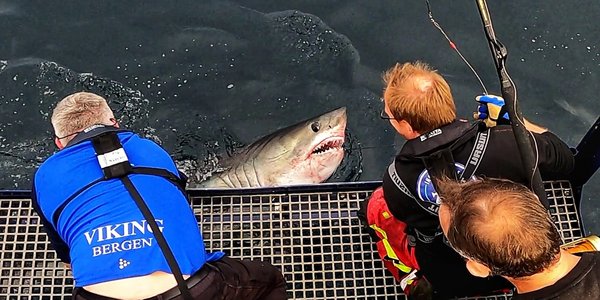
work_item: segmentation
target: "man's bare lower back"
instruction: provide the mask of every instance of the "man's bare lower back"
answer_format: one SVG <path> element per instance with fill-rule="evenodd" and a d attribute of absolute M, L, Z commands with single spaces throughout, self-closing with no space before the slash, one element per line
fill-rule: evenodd
<path fill-rule="evenodd" d="M 120 299 L 140 299 L 152 297 L 162 293 L 176 286 L 177 282 L 172 274 L 166 273 L 161 271 L 157 271 L 149 275 L 142 276 L 110 281 L 82 287 L 86 290 L 92 293 L 108 297 Z M 190 276 L 184 275 L 185 280 Z"/>

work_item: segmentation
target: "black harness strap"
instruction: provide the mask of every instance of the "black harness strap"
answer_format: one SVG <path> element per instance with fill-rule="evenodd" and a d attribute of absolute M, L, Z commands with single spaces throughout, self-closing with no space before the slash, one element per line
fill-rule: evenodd
<path fill-rule="evenodd" d="M 421 156 L 411 156 L 411 158 L 421 159 L 425 166 L 431 179 L 432 184 L 436 187 L 435 178 L 440 178 L 444 176 L 457 180 L 468 179 L 474 174 L 485 152 L 489 138 L 489 130 L 482 131 L 481 122 L 475 122 L 469 129 L 465 131 L 454 141 L 449 145 L 429 154 Z M 398 174 L 394 160 L 388 167 L 387 171 L 393 183 L 400 191 L 413 200 L 426 211 L 433 215 L 438 215 L 431 208 L 426 206 L 423 201 L 421 201 L 414 196 Z M 477 137 L 475 143 L 465 164 L 465 168 L 461 174 L 457 174 L 454 158 L 452 152 L 459 146 L 464 144 L 473 137 Z M 424 243 L 431 243 L 438 236 L 442 234 L 441 228 L 431 234 L 422 232 L 412 226 L 408 232 L 420 241 Z M 431 138 L 436 137 L 444 132 L 440 130 L 435 130 L 420 137 L 422 142 Z M 427 153 L 427 148 L 416 149 L 415 152 L 423 151 L 423 153 Z M 438 144 L 431 147 L 431 150 L 442 146 L 442 144 Z"/>
<path fill-rule="evenodd" d="M 185 186 L 187 181 L 185 174 L 180 173 L 181 178 L 179 178 L 170 172 L 164 169 L 149 167 L 132 167 L 129 174 L 135 174 L 150 175 L 159 176 L 164 178 L 179 188 L 182 193 L 187 197 L 185 190 Z M 61 213 L 68 204 L 81 193 L 90 188 L 96 184 L 107 179 L 104 178 L 99 178 L 81 188 L 74 193 L 61 204 L 53 214 L 53 219 L 52 217 L 53 224 L 52 224 L 55 228 Z"/>
<path fill-rule="evenodd" d="M 486 151 L 490 135 L 490 130 L 480 131 L 481 122 L 476 122 L 469 131 L 461 136 L 450 145 L 427 155 L 418 157 L 424 164 L 431 179 L 431 182 L 438 191 L 436 180 L 445 177 L 455 180 L 468 180 L 476 171 Z M 460 175 L 456 170 L 455 161 L 452 152 L 459 146 L 463 144 L 468 140 L 474 136 L 468 133 L 475 129 L 479 130 L 478 131 L 474 145 L 468 158 L 465 164 L 465 168 Z M 425 234 L 414 228 L 412 228 L 418 240 L 424 243 L 430 243 L 438 236 L 442 234 L 441 227 L 432 235 Z M 389 167 L 390 176 L 393 174 L 392 178 L 399 177 L 394 166 L 393 170 Z M 426 208 L 416 198 L 412 197 L 420 206 Z M 408 191 L 407 195 L 412 196 Z M 430 213 L 432 211 L 425 209 Z"/>
<path fill-rule="evenodd" d="M 187 176 L 183 173 L 179 171 L 179 178 L 169 171 L 165 169 L 149 167 L 139 167 L 123 164 L 118 168 L 129 169 L 129 174 L 136 174 L 160 176 L 166 179 L 179 188 L 183 195 L 187 196 L 185 189 L 186 188 Z M 127 132 L 127 130 L 119 129 L 113 127 L 94 125 L 92 131 L 86 130 L 82 133 L 78 134 L 74 139 L 69 142 L 67 147 L 86 141 L 91 140 L 103 133 L 111 132 L 115 133 L 115 135 L 121 132 Z M 56 225 L 63 210 L 73 199 L 86 190 L 98 183 L 107 179 L 102 177 L 95 180 L 87 184 L 79 189 L 66 199 L 54 212 L 52 218 L 52 223 L 56 230 Z M 103 149 L 102 152 L 107 153 L 113 150 L 121 148 L 120 142 L 116 143 L 112 140 L 106 140 L 106 136 L 101 138 L 114 146 L 106 148 L 102 143 L 96 144 Z M 102 155 L 102 164 L 105 164 L 110 155 Z M 103 170 L 104 175 L 105 170 Z M 112 154 L 116 155 L 117 153 Z"/>
<path fill-rule="evenodd" d="M 159 176 L 164 178 L 170 181 L 176 185 L 182 192 L 185 196 L 185 189 L 187 178 L 183 173 L 180 173 L 181 178 L 176 176 L 172 173 L 164 169 L 148 167 L 132 167 L 129 173 L 132 174 L 137 174 L 150 175 Z"/>
<path fill-rule="evenodd" d="M 132 169 L 131 165 L 116 133 L 114 132 L 108 132 L 92 137 L 91 141 L 96 152 L 97 159 L 104 174 L 104 179 L 120 178 L 130 173 Z"/>
<path fill-rule="evenodd" d="M 473 148 L 465 164 L 465 168 L 459 178 L 459 180 L 468 180 L 474 175 L 483 159 L 483 157 L 486 152 L 490 136 L 490 129 L 485 130 L 487 131 L 478 132 Z"/>
<path fill-rule="evenodd" d="M 388 171 L 389 175 L 393 182 L 399 190 L 409 197 L 416 200 L 415 196 L 413 195 L 412 194 L 408 188 L 402 180 L 397 172 L 395 164 L 395 159 L 388 167 Z"/>
<path fill-rule="evenodd" d="M 488 128 L 486 131 L 480 131 L 483 126 L 481 122 L 476 122 L 464 133 L 457 139 L 448 146 L 430 154 L 423 156 L 414 156 L 421 159 L 429 173 L 431 178 L 440 178 L 444 175 L 455 180 L 461 180 L 470 178 L 476 171 L 487 148 L 487 144 L 490 136 Z M 474 130 L 477 130 L 476 140 L 472 150 L 465 164 L 465 168 L 461 174 L 457 174 L 454 159 L 452 153 L 457 147 L 465 143 L 475 135 Z M 394 160 L 388 167 L 388 173 L 392 181 L 399 190 L 406 195 L 416 201 L 416 203 L 427 211 L 435 215 L 416 198 L 410 191 L 397 172 Z M 433 179 L 432 182 L 435 187 L 435 182 Z"/>
<path fill-rule="evenodd" d="M 447 177 L 451 179 L 458 180 L 458 174 L 456 170 L 455 163 L 452 152 L 452 148 L 444 148 L 444 149 L 437 151 L 426 156 L 421 158 L 421 159 L 425 166 L 431 179 L 432 184 L 437 188 L 436 183 L 436 179 Z"/>
<path fill-rule="evenodd" d="M 129 193 L 132 197 L 148 223 L 169 266 L 177 282 L 178 289 L 185 300 L 189 300 L 193 299 L 190 293 L 173 253 L 168 245 L 153 216 L 150 210 L 128 176 L 130 174 L 144 174 L 155 175 L 163 177 L 174 183 L 181 188 L 181 180 L 168 171 L 154 168 L 133 168 L 130 163 L 117 135 L 115 131 L 108 131 L 91 138 L 92 143 L 96 152 L 97 158 L 105 177 L 95 181 L 87 185 L 69 198 L 53 215 L 53 220 L 57 221 L 61 211 L 63 210 L 67 203 L 84 190 L 101 181 L 116 178 L 121 180 Z"/>
<path fill-rule="evenodd" d="M 81 188 L 64 201 L 57 209 L 53 214 L 52 219 L 52 225 L 53 225 L 56 230 L 59 218 L 62 212 L 67 205 L 76 197 L 84 191 L 98 183 L 104 180 L 104 178 L 100 178 L 95 180 Z"/>
<path fill-rule="evenodd" d="M 440 178 L 447 177 L 456 181 L 468 180 L 476 171 L 485 153 L 489 137 L 489 130 L 486 132 L 479 132 L 477 135 L 476 140 L 470 155 L 465 163 L 465 169 L 460 174 L 456 171 L 455 162 L 452 152 L 453 148 L 446 148 L 435 152 L 427 156 L 421 158 L 431 178 L 434 185 L 436 184 L 434 178 Z"/>
<path fill-rule="evenodd" d="M 190 293 L 185 280 L 175 258 L 173 253 L 158 226 L 152 213 L 127 175 L 120 178 L 123 183 L 135 201 L 136 204 L 147 221 L 153 233 L 156 238 L 162 252 L 177 282 L 178 288 L 184 299 L 189 300 L 193 299 Z"/>
<path fill-rule="evenodd" d="M 456 173 L 455 161 L 452 152 L 459 146 L 463 144 L 473 136 L 470 134 L 464 134 L 449 146 L 434 152 L 428 155 L 419 157 L 423 161 L 435 187 L 435 182 L 434 178 L 441 178 L 445 176 L 455 180 L 467 180 L 474 175 L 481 162 L 486 151 L 490 136 L 490 130 L 489 128 L 484 131 L 480 131 L 483 125 L 480 121 L 473 124 L 471 131 L 477 127 L 478 132 L 475 139 L 475 142 L 469 156 L 464 164 L 465 168 L 461 174 Z"/>

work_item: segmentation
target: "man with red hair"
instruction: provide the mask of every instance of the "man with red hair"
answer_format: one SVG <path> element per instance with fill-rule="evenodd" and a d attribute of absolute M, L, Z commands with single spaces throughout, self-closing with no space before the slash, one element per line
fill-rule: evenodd
<path fill-rule="evenodd" d="M 385 85 L 381 118 L 389 121 L 391 126 L 407 141 L 384 174 L 382 193 L 376 191 L 368 203 L 363 205 L 368 225 L 371 229 L 380 228 L 370 233 L 377 236 L 379 253 L 388 253 L 381 258 L 389 260 L 390 255 L 382 241 L 387 240 L 396 257 L 409 257 L 402 262 L 407 268 L 416 270 L 432 285 L 434 298 L 445 299 L 457 296 L 467 296 L 484 294 L 509 287 L 509 283 L 499 277 L 485 279 L 472 276 L 466 269 L 462 258 L 445 243 L 438 219 L 439 199 L 428 170 L 433 165 L 441 163 L 455 168 L 462 180 L 481 175 L 511 179 L 516 182 L 527 183 L 529 178 L 522 166 L 511 126 L 500 114 L 503 98 L 487 95 L 476 98 L 489 115 L 479 116 L 486 121 L 473 124 L 456 118 L 456 109 L 450 87 L 443 77 L 424 62 L 397 64 L 384 73 Z M 544 178 L 551 179 L 567 175 L 573 170 L 574 160 L 570 148 L 555 135 L 544 128 L 525 121 L 526 127 L 532 134 L 539 153 L 538 165 Z M 386 225 L 378 224 L 381 215 L 392 215 L 394 219 L 384 218 Z M 399 268 L 401 279 L 406 272 Z"/>

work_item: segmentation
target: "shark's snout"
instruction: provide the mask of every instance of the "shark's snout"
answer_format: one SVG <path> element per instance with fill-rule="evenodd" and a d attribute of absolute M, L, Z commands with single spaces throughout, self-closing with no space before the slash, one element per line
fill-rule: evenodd
<path fill-rule="evenodd" d="M 341 107 L 337 109 L 330 112 L 332 121 L 331 123 L 341 125 L 345 128 L 347 121 L 346 107 Z"/>
<path fill-rule="evenodd" d="M 315 136 L 313 140 L 312 150 L 309 154 L 309 156 L 326 152 L 339 151 L 343 152 L 342 145 L 344 143 L 346 124 L 347 124 L 346 107 L 341 107 L 331 111 L 322 115 L 313 121 L 313 124 L 317 123 L 320 125 L 319 130 L 315 132 Z"/>

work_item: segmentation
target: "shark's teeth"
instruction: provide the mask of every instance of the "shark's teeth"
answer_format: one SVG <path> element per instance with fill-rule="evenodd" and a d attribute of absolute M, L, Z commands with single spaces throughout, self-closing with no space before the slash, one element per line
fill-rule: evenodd
<path fill-rule="evenodd" d="M 334 150 L 340 150 L 344 140 L 340 138 L 336 139 L 331 139 L 321 143 L 314 149 L 312 153 L 315 154 L 319 154 Z"/>

